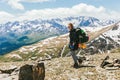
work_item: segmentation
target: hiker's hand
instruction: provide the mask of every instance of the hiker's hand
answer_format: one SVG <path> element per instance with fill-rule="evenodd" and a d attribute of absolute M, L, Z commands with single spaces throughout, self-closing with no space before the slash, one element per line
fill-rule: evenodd
<path fill-rule="evenodd" d="M 70 45 L 70 49 L 74 49 L 74 46 Z"/>
<path fill-rule="evenodd" d="M 70 43 L 69 47 L 70 49 L 74 49 L 74 45 L 71 45 Z"/>

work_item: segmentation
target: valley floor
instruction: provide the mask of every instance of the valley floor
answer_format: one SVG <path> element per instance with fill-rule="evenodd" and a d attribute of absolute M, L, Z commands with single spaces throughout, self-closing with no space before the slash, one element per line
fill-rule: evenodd
<path fill-rule="evenodd" d="M 50 60 L 44 61 L 46 70 L 46 75 L 45 80 L 120 80 L 120 68 L 116 69 L 107 70 L 100 67 L 100 65 L 103 59 L 108 55 L 109 55 L 111 60 L 115 58 L 120 59 L 120 53 L 112 53 L 110 54 L 98 54 L 86 56 L 87 60 L 88 61 L 84 61 L 82 65 L 81 64 L 80 68 L 76 69 L 72 67 L 73 63 L 73 61 L 71 57 L 57 58 Z M 24 62 L 14 62 L 4 63 L 0 63 L 0 69 L 5 69 L 5 68 L 7 69 L 13 66 L 17 66 L 18 68 L 23 65 L 26 64 L 33 64 L 37 62 L 34 61 L 28 61 Z M 18 80 L 18 73 L 14 74 L 8 75 L 7 76 L 5 79 L 5 73 L 3 78 L 3 74 L 0 74 L 0 80 Z"/>

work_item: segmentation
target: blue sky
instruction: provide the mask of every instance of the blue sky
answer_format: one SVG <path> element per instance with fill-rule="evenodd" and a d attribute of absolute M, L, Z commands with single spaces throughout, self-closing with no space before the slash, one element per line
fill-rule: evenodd
<path fill-rule="evenodd" d="M 8 18 L 14 18 L 15 19 L 19 15 L 19 18 L 22 18 L 24 14 L 24 18 L 27 19 L 27 17 L 26 17 L 27 15 L 26 14 L 28 14 L 28 12 L 31 12 L 32 14 L 34 14 L 34 15 L 32 15 L 33 16 L 36 14 L 37 15 L 38 14 L 39 15 L 38 13 L 42 11 L 42 13 L 44 13 L 44 14 L 40 14 L 40 15 L 43 15 L 43 17 L 46 16 L 44 14 L 46 14 L 44 11 L 44 10 L 46 10 L 46 12 L 49 11 L 48 9 L 50 9 L 51 14 L 52 12 L 56 15 L 58 16 L 58 14 L 59 14 L 58 11 L 56 9 L 63 8 L 63 10 L 62 9 L 60 13 L 65 10 L 67 10 L 67 8 L 69 8 L 69 12 L 72 7 L 77 6 L 77 8 L 76 9 L 73 9 L 74 12 L 76 12 L 76 14 L 71 14 L 71 15 L 75 15 L 78 16 L 78 15 L 76 15 L 76 14 L 81 14 L 82 15 L 83 14 L 84 15 L 85 14 L 85 16 L 92 16 L 92 15 L 89 15 L 89 13 L 92 14 L 92 11 L 93 11 L 93 15 L 95 13 L 96 16 L 95 17 L 97 17 L 97 16 L 101 18 L 100 16 L 97 15 L 98 14 L 98 12 L 100 12 L 104 14 L 102 15 L 101 16 L 107 16 L 107 14 L 110 14 L 110 15 L 108 15 L 109 18 L 111 15 L 114 16 L 112 17 L 113 18 L 113 17 L 117 17 L 120 11 L 120 6 L 119 3 L 120 3 L 120 0 L 0 0 L 0 15 L 2 15 L 5 16 L 5 18 L 4 17 L 0 17 L 0 18 L 4 18 L 4 19 L 2 20 L 3 21 L 7 19 L 7 16 Z M 54 10 L 54 8 L 57 14 L 54 13 L 52 10 Z M 60 14 L 61 16 L 64 16 L 64 14 L 62 14 L 62 15 Z M 81 8 L 85 9 L 86 11 L 83 10 Z M 85 5 L 80 5 L 80 4 L 85 4 Z M 79 7 L 80 7 L 80 11 L 79 11 Z M 74 11 L 74 10 L 78 10 L 78 11 Z M 51 16 L 47 14 L 47 16 Z M 31 20 L 33 17 L 31 17 Z M 89 8 L 90 6 L 91 8 Z M 94 7 L 93 9 L 92 7 Z M 80 12 L 78 13 L 78 11 Z M 88 11 L 91 10 L 91 11 Z M 84 6 L 82 7 L 82 6 Z M 66 14 L 68 14 L 66 13 Z M 91 7 L 92 6 L 92 7 Z M 84 8 L 83 8 L 84 7 Z M 65 9 L 64 8 L 65 8 Z M 47 10 L 46 9 L 47 9 Z M 98 10 L 97 10 L 98 9 Z M 112 14 L 113 14 L 113 15 Z M 30 16 L 31 16 L 31 15 Z M 70 16 L 70 15 L 69 15 Z M 116 15 L 116 16 L 115 16 Z M 28 16 L 29 17 L 29 16 Z M 53 17 L 53 16 L 52 17 Z M 26 17 L 26 18 L 25 17 Z"/>
<path fill-rule="evenodd" d="M 120 11 L 120 0 L 52 0 L 50 1 L 46 2 L 48 1 L 42 2 L 32 2 L 34 3 L 30 2 L 21 2 L 21 4 L 25 7 L 25 10 L 21 10 L 16 9 L 12 9 L 7 3 L 6 1 L 0 1 L 0 11 L 6 11 L 11 13 L 15 13 L 19 12 L 17 13 L 22 12 L 26 12 L 24 11 L 26 10 L 39 9 L 51 8 L 66 7 L 71 7 L 80 3 L 84 3 L 96 6 L 96 7 L 103 6 L 106 8 L 110 9 L 111 10 Z"/>

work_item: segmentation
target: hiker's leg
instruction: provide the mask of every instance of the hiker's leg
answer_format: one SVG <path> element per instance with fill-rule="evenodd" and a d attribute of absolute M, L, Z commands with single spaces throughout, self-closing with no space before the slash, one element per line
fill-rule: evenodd
<path fill-rule="evenodd" d="M 78 61 L 77 55 L 76 57 L 75 51 L 72 51 L 71 49 L 70 54 L 71 54 L 75 64 L 76 62 L 78 65 L 77 59 Z"/>

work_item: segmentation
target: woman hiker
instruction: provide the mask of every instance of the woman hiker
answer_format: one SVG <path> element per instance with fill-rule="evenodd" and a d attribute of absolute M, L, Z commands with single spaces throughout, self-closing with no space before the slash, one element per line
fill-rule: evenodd
<path fill-rule="evenodd" d="M 73 24 L 71 23 L 68 24 L 68 29 L 69 29 L 69 38 L 70 38 L 70 41 L 69 41 L 69 48 L 70 48 L 70 51 L 69 54 L 71 54 L 74 61 L 74 65 L 73 66 L 74 68 L 78 68 L 79 67 L 79 64 L 81 64 L 82 63 L 82 60 L 81 59 L 78 59 L 78 57 L 76 56 L 75 52 L 76 52 L 76 50 L 78 50 L 78 44 L 79 44 L 79 36 L 76 34 L 76 29 L 74 28 Z M 78 64 L 78 63 L 80 63 Z"/>

